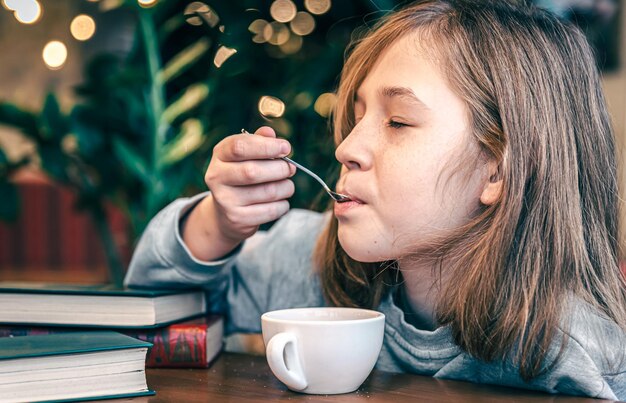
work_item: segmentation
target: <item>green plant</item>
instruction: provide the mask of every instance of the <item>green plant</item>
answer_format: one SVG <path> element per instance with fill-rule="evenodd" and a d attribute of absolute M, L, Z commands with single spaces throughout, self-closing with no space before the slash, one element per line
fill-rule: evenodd
<path fill-rule="evenodd" d="M 131 239 L 136 239 L 155 213 L 174 198 L 205 190 L 203 175 L 209 160 L 212 147 L 227 135 L 266 124 L 274 126 L 280 135 L 291 141 L 296 159 L 329 178 L 337 172 L 327 120 L 314 110 L 314 103 L 320 94 L 333 91 L 343 60 L 344 50 L 355 27 L 363 23 L 362 15 L 394 6 L 394 1 L 367 1 L 337 2 L 328 14 L 316 17 L 317 29 L 302 39 L 302 47 L 295 53 L 281 51 L 278 46 L 255 43 L 249 28 L 256 19 L 271 20 L 268 4 L 259 5 L 257 1 L 208 2 L 213 16 L 219 16 L 219 24 L 205 23 L 198 26 L 187 24 L 184 12 L 187 1 L 164 1 L 151 9 L 142 9 L 132 0 L 120 4 L 135 15 L 137 24 L 133 51 L 123 60 L 110 55 L 98 55 L 86 65 L 84 82 L 76 89 L 79 100 L 67 115 L 62 112 L 54 94 L 48 95 L 40 112 L 25 111 L 9 103 L 0 103 L 0 123 L 15 127 L 35 142 L 42 167 L 56 182 L 73 190 L 79 197 L 79 207 L 90 212 L 105 246 L 112 282 L 121 284 L 124 268 L 106 222 L 105 203 L 111 202 L 123 211 L 131 223 Z M 6 197 L 0 202 L 0 219 L 15 215 L 16 194 L 7 177 L 27 161 L 9 162 L 0 149 L 0 188 Z M 320 187 L 305 175 L 295 175 L 296 193 L 291 201 L 292 207 L 321 208 Z M 286 104 L 285 114 L 269 121 L 259 114 L 257 103 L 264 95 L 276 96 Z M 212 62 L 221 47 L 237 51 L 219 68 Z"/>

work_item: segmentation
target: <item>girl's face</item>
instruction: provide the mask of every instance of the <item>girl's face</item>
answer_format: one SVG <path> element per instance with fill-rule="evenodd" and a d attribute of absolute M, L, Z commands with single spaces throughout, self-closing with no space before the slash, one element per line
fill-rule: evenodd
<path fill-rule="evenodd" d="M 483 185 L 487 177 L 485 164 L 474 165 L 479 148 L 471 143 L 467 109 L 463 101 L 451 90 L 435 60 L 426 56 L 427 52 L 421 52 L 416 35 L 407 35 L 397 41 L 382 54 L 358 89 L 355 107 L 355 127 L 336 150 L 336 157 L 342 164 L 341 176 L 337 188 L 338 193 L 348 194 L 360 202 L 335 203 L 335 214 L 338 220 L 338 238 L 343 248 L 353 259 L 364 262 L 391 260 L 411 252 L 434 236 L 466 223 L 478 207 Z M 466 159 L 469 163 L 458 165 Z"/>

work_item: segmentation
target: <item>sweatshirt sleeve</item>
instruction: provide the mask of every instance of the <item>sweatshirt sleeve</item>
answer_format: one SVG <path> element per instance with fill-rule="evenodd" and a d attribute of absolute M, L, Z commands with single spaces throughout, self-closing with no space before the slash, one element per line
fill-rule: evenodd
<path fill-rule="evenodd" d="M 261 332 L 260 315 L 266 311 L 294 307 L 321 306 L 324 302 L 318 278 L 312 266 L 313 250 L 317 237 L 330 216 L 304 210 L 292 209 L 267 231 L 258 231 L 222 260 L 210 262 L 201 261 L 193 257 L 183 242 L 179 232 L 179 219 L 204 197 L 206 193 L 187 199 L 176 200 L 155 216 L 144 232 L 135 250 L 125 281 L 125 285 L 136 287 L 165 288 L 203 287 L 207 292 L 208 311 L 225 314 L 226 334 L 234 332 Z"/>
<path fill-rule="evenodd" d="M 606 376 L 607 381 L 616 397 L 618 399 L 623 401 L 626 400 L 626 371 L 615 374 Z"/>
<path fill-rule="evenodd" d="M 239 248 L 229 254 L 225 259 L 209 262 L 200 260 L 194 257 L 182 240 L 179 227 L 180 218 L 209 193 L 203 193 L 190 198 L 182 198 L 175 201 L 166 207 L 153 218 L 142 235 L 135 249 L 124 283 L 130 287 L 181 288 L 201 285 L 210 289 L 213 285 L 217 286 L 224 281 L 224 266 L 236 256 Z"/>

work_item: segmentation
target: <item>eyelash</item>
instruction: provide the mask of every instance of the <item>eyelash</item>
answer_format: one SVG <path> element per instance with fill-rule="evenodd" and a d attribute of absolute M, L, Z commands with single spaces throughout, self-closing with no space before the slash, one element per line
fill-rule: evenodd
<path fill-rule="evenodd" d="M 400 129 L 406 127 L 410 126 L 409 125 L 399 122 L 395 121 L 392 119 L 391 119 L 385 124 L 389 127 L 395 129 Z"/>

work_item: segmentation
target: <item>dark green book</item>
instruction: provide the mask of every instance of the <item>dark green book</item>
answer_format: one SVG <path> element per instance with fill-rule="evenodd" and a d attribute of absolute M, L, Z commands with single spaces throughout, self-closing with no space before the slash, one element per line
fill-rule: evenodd
<path fill-rule="evenodd" d="M 76 285 L 27 282 L 0 282 L 0 323 L 5 324 L 102 327 L 141 328 L 162 326 L 204 314 L 206 310 L 205 293 L 201 290 L 167 290 L 121 289 L 108 285 Z"/>
<path fill-rule="evenodd" d="M 155 393 L 147 388 L 145 372 L 145 360 L 148 349 L 153 344 L 111 331 L 91 331 L 73 333 L 7 338 L 0 338 L 0 401 L 10 402 L 68 401 L 149 395 Z"/>

